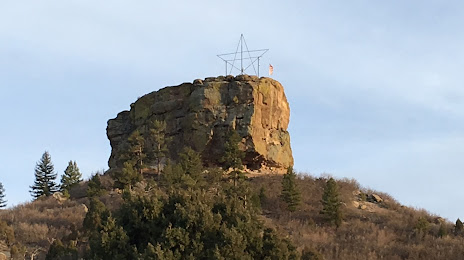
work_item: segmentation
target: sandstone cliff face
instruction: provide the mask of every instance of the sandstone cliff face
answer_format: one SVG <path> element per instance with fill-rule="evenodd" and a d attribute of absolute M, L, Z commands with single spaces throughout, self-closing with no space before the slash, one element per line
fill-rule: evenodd
<path fill-rule="evenodd" d="M 273 79 L 253 76 L 241 75 L 236 77 L 230 76 L 196 80 L 192 83 L 184 83 L 178 86 L 167 87 L 143 96 L 131 105 L 130 111 L 124 111 L 118 114 L 116 118 L 108 121 L 107 133 L 112 149 L 109 164 L 111 169 L 120 167 L 122 163 L 120 159 L 123 147 L 125 147 L 128 138 L 133 131 L 138 130 L 143 134 L 148 131 L 148 125 L 154 120 L 161 120 L 167 123 L 166 131 L 168 136 L 172 137 L 169 146 L 169 157 L 175 161 L 178 154 L 184 146 L 189 146 L 202 154 L 205 164 L 214 165 L 219 165 L 219 159 L 222 155 L 223 146 L 227 130 L 231 127 L 235 129 L 243 139 L 239 147 L 247 153 L 243 162 L 248 169 L 264 172 L 283 172 L 289 166 L 293 166 L 293 159 L 290 144 L 290 138 L 287 129 L 289 122 L 289 106 L 282 85 Z"/>

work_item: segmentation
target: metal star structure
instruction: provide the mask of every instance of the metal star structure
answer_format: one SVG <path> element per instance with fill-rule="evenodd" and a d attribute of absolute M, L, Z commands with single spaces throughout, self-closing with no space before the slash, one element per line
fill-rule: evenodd
<path fill-rule="evenodd" d="M 235 52 L 216 55 L 225 62 L 225 69 L 226 75 L 230 75 L 234 72 L 238 71 L 240 75 L 245 74 L 246 71 L 252 68 L 255 74 L 259 77 L 260 58 L 270 49 L 249 50 L 243 34 L 241 34 L 240 39 Z"/>

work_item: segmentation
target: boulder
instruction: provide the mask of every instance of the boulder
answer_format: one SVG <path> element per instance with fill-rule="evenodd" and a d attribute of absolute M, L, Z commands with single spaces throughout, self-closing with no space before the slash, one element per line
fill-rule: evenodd
<path fill-rule="evenodd" d="M 380 203 L 384 200 L 378 195 L 376 194 L 371 194 L 370 199 L 371 202 Z"/>
<path fill-rule="evenodd" d="M 446 222 L 444 218 L 440 217 L 436 217 L 435 219 L 434 217 L 434 223 L 437 224 L 441 224 Z"/>
<path fill-rule="evenodd" d="M 62 192 L 54 192 L 56 193 L 52 193 L 54 194 L 52 195 L 54 199 L 55 199 L 60 203 L 61 203 L 67 200 L 67 199 Z"/>
<path fill-rule="evenodd" d="M 242 139 L 239 146 L 245 153 L 244 164 L 248 170 L 265 172 L 284 173 L 289 166 L 293 166 L 293 159 L 290 144 L 290 137 L 287 129 L 289 122 L 290 109 L 282 85 L 271 78 L 242 75 L 235 77 L 229 75 L 225 77 L 210 77 L 203 80 L 196 80 L 192 83 L 184 83 L 178 86 L 166 87 L 143 96 L 133 103 L 130 110 L 119 113 L 117 117 L 108 121 L 107 132 L 112 150 L 109 160 L 109 166 L 111 170 L 122 167 L 121 155 L 128 145 L 128 138 L 136 129 L 143 135 L 148 135 L 151 123 L 155 120 L 167 122 L 166 134 L 171 140 L 168 146 L 168 158 L 175 161 L 183 147 L 189 146 L 200 153 L 206 165 L 219 166 L 223 151 L 227 131 L 231 128 L 236 130 Z M 150 167 L 156 164 L 154 158 L 146 158 L 144 163 Z"/>

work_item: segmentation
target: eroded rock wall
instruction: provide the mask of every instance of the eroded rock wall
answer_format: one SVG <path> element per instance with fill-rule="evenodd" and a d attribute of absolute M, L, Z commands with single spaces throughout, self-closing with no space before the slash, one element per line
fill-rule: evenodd
<path fill-rule="evenodd" d="M 293 166 L 293 159 L 290 144 L 290 137 L 287 130 L 290 112 L 288 103 L 282 85 L 278 82 L 270 78 L 241 75 L 236 77 L 231 76 L 210 78 L 203 80 L 196 80 L 192 83 L 184 83 L 178 86 L 167 87 L 143 96 L 131 105 L 130 111 L 123 111 L 114 119 L 108 120 L 107 134 L 112 148 L 112 152 L 109 160 L 109 166 L 113 169 L 121 166 L 121 154 L 131 133 L 137 129 L 143 134 L 147 133 L 150 123 L 154 120 L 161 120 L 167 123 L 166 131 L 168 136 L 172 137 L 169 146 L 169 157 L 175 161 L 178 154 L 184 146 L 189 146 L 201 153 L 206 165 L 219 165 L 219 159 L 222 155 L 226 132 L 231 127 L 237 130 L 242 139 L 240 146 L 246 153 L 244 163 L 248 169 L 264 172 L 283 172 L 289 166 Z"/>

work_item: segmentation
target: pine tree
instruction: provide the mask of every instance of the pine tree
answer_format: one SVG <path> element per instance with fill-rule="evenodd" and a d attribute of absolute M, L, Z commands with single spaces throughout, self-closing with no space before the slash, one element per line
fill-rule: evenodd
<path fill-rule="evenodd" d="M 35 168 L 35 179 L 34 184 L 29 188 L 31 188 L 30 192 L 32 196 L 36 199 L 42 196 L 49 196 L 57 191 L 57 185 L 55 182 L 57 175 L 54 171 L 54 167 L 49 154 L 46 150 L 37 164 Z"/>
<path fill-rule="evenodd" d="M 199 188 L 206 183 L 202 177 L 203 168 L 202 161 L 200 154 L 195 151 L 189 147 L 185 147 L 179 155 L 179 163 L 173 164 L 168 160 L 163 170 L 163 174 L 162 178 L 165 184 L 174 188 L 180 188 L 184 189 L 191 188 Z"/>
<path fill-rule="evenodd" d="M 78 250 L 73 244 L 69 243 L 63 244 L 63 243 L 60 239 L 56 239 L 50 246 L 48 251 L 45 257 L 45 260 L 77 260 L 78 258 Z"/>
<path fill-rule="evenodd" d="M 442 238 L 447 236 L 448 235 L 448 231 L 446 226 L 445 223 L 442 222 L 440 225 L 438 233 L 438 237 Z"/>
<path fill-rule="evenodd" d="M 425 237 L 430 228 L 430 224 L 426 217 L 419 217 L 419 218 L 416 223 L 415 228 L 415 230 L 419 236 Z"/>
<path fill-rule="evenodd" d="M 227 170 L 232 168 L 231 177 L 234 182 L 234 186 L 236 186 L 239 179 L 244 177 L 242 172 L 243 166 L 242 160 L 246 154 L 239 148 L 239 144 L 242 139 L 238 133 L 235 129 L 229 129 L 224 146 L 224 153 L 220 160 L 222 164 L 223 169 Z"/>
<path fill-rule="evenodd" d="M 296 248 L 287 240 L 282 238 L 275 230 L 265 229 L 260 220 L 256 211 L 250 207 L 244 207 L 224 195 L 220 189 L 217 194 L 195 189 L 174 189 L 164 196 L 153 193 L 134 193 L 124 196 L 124 202 L 114 216 L 122 230 L 115 229 L 110 222 L 104 224 L 102 229 L 94 228 L 102 235 L 106 233 L 109 225 L 111 231 L 105 240 L 88 240 L 100 242 L 97 244 L 90 242 L 91 251 L 98 252 L 107 245 L 112 248 L 104 254 L 126 255 L 127 259 L 298 259 Z M 129 258 L 128 251 L 128 245 L 132 246 L 134 250 L 142 254 L 140 258 Z M 111 237 L 118 233 L 124 243 L 109 243 Z"/>
<path fill-rule="evenodd" d="M 137 259 L 137 253 L 136 249 L 132 247 L 129 243 L 129 238 L 123 228 L 117 224 L 115 218 L 109 216 L 105 222 L 100 232 L 95 232 L 89 237 L 89 241 L 90 249 L 87 253 L 86 259 L 116 260 Z"/>
<path fill-rule="evenodd" d="M 185 178 L 186 177 L 185 172 L 180 165 L 181 164 L 172 164 L 170 160 L 168 160 L 165 165 L 163 170 L 162 181 L 166 186 L 174 188 L 184 188 L 185 184 L 184 182 Z M 193 184 L 191 185 L 186 185 L 189 186 L 193 186 Z"/>
<path fill-rule="evenodd" d="M 84 229 L 87 234 L 94 233 L 99 233 L 103 228 L 107 220 L 110 215 L 110 212 L 103 203 L 99 200 L 95 198 L 91 198 L 89 208 L 83 221 L 83 227 Z"/>
<path fill-rule="evenodd" d="M 127 188 L 131 189 L 133 185 L 134 185 L 142 180 L 142 175 L 137 172 L 137 170 L 131 161 L 125 161 L 123 167 L 120 171 L 116 171 L 113 176 L 114 181 L 114 187 L 117 188 L 123 189 Z"/>
<path fill-rule="evenodd" d="M 82 175 L 80 172 L 76 162 L 70 161 L 69 161 L 68 165 L 61 178 L 61 184 L 60 188 L 61 192 L 68 191 L 73 187 L 77 185 L 78 183 L 82 181 Z"/>
<path fill-rule="evenodd" d="M 189 175 L 195 182 L 198 182 L 200 178 L 203 171 L 203 165 L 202 160 L 200 154 L 196 152 L 196 151 L 189 147 L 184 147 L 182 151 L 179 156 L 179 163 L 183 170 L 184 170 L 185 174 Z"/>
<path fill-rule="evenodd" d="M 0 208 L 2 208 L 6 207 L 7 203 L 7 201 L 5 199 L 6 196 L 4 187 L 2 183 L 0 181 Z"/>
<path fill-rule="evenodd" d="M 327 220 L 333 224 L 338 228 L 341 224 L 343 218 L 340 206 L 341 206 L 341 202 L 339 198 L 339 194 L 337 185 L 334 179 L 330 178 L 327 182 L 324 191 L 321 202 L 322 202 L 323 208 L 320 213 L 325 216 Z"/>
<path fill-rule="evenodd" d="M 145 150 L 144 152 L 145 144 L 145 140 L 138 130 L 135 130 L 131 135 L 128 140 L 130 145 L 130 151 L 131 155 L 129 159 L 133 161 L 133 165 L 140 175 L 141 174 L 142 174 L 144 166 L 144 160 L 146 157 Z"/>
<path fill-rule="evenodd" d="M 462 235 L 464 230 L 464 226 L 460 219 L 458 218 L 456 221 L 455 227 L 454 230 L 455 235 Z"/>
<path fill-rule="evenodd" d="M 152 128 L 150 130 L 150 138 L 153 148 L 152 152 L 155 159 L 156 160 L 158 177 L 159 177 L 161 170 L 161 162 L 166 156 L 168 152 L 168 143 L 171 139 L 166 137 L 166 128 L 167 126 L 165 121 L 154 120 L 152 124 Z"/>
<path fill-rule="evenodd" d="M 94 173 L 96 174 L 92 175 L 88 182 L 87 195 L 89 197 L 97 197 L 101 195 L 105 192 L 105 190 L 102 184 L 100 179 L 100 175 L 98 173 Z"/>
<path fill-rule="evenodd" d="M 299 205 L 301 201 L 301 195 L 296 184 L 296 173 L 294 172 L 292 167 L 287 168 L 287 173 L 283 176 L 282 185 L 282 190 L 281 197 L 283 201 L 287 204 L 287 208 L 290 212 L 294 212 L 297 208 Z"/>

